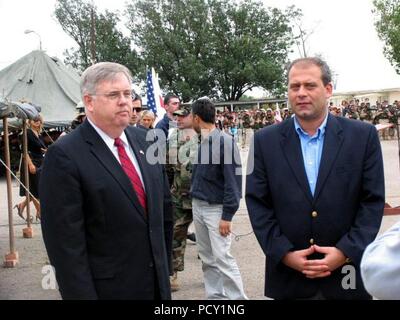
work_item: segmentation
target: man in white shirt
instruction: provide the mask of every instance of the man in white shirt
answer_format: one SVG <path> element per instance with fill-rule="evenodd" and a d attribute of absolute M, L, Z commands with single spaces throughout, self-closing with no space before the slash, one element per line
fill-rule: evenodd
<path fill-rule="evenodd" d="M 400 300 L 400 221 L 386 232 L 378 237 L 377 239 L 366 248 L 361 261 L 361 273 L 366 290 L 374 297 L 379 299 L 396 300 Z"/>
<path fill-rule="evenodd" d="M 146 151 L 149 146 L 145 139 L 146 131 L 129 126 L 132 110 L 131 85 L 131 74 L 127 68 L 116 63 L 104 62 L 89 67 L 82 75 L 81 86 L 82 99 L 85 105 L 87 120 L 71 133 L 58 141 L 49 148 L 45 158 L 40 186 L 43 236 L 50 262 L 54 266 L 61 295 L 65 299 L 164 299 L 171 299 L 169 277 L 171 272 L 172 236 L 173 221 L 169 188 L 163 166 L 149 163 L 146 158 Z"/>

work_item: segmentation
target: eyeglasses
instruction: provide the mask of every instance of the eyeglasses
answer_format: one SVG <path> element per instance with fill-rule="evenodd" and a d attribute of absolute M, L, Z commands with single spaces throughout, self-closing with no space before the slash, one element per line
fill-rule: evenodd
<path fill-rule="evenodd" d="M 115 91 L 107 93 L 101 93 L 91 94 L 94 96 L 103 96 L 110 100 L 114 101 L 119 99 L 121 97 L 121 93 L 125 99 L 127 99 L 131 100 L 132 98 L 131 91 L 129 90 L 125 90 L 127 91 Z"/>
<path fill-rule="evenodd" d="M 132 107 L 132 110 L 137 112 L 138 113 L 142 111 L 142 108 L 138 107 L 134 107 L 133 109 Z"/>

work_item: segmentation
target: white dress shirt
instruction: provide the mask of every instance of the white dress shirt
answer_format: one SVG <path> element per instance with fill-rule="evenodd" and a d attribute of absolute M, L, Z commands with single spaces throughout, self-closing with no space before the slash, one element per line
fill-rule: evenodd
<path fill-rule="evenodd" d="M 146 191 L 139 164 L 126 136 L 124 130 L 119 138 L 122 140 L 126 152 L 135 168 L 138 174 L 143 186 L 144 190 Z M 99 128 L 88 118 L 87 118 L 89 122 L 99 135 L 105 143 L 115 157 L 119 163 L 121 163 L 119 158 L 118 151 L 117 147 L 114 144 L 114 139 L 107 135 L 104 131 Z"/>

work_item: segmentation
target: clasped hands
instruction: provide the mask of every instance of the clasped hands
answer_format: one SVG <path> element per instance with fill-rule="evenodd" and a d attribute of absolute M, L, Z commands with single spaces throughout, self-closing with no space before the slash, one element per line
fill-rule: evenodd
<path fill-rule="evenodd" d="M 311 279 L 322 278 L 330 276 L 333 271 L 341 266 L 346 263 L 346 258 L 342 251 L 334 247 L 321 247 L 316 245 L 312 245 L 308 249 L 290 252 L 285 255 L 282 262 L 289 267 L 303 273 L 306 277 Z M 314 253 L 320 253 L 325 255 L 324 259 L 314 260 L 308 260 L 307 257 Z"/>

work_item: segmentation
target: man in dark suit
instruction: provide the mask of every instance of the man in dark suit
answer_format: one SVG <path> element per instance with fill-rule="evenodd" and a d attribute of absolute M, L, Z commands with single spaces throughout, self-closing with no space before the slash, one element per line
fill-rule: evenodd
<path fill-rule="evenodd" d="M 92 65 L 82 74 L 81 93 L 86 109 L 87 120 L 75 130 L 55 143 L 47 152 L 40 186 L 43 237 L 51 264 L 54 266 L 61 295 L 65 299 L 171 299 L 169 277 L 171 271 L 172 237 L 173 222 L 169 189 L 164 169 L 160 164 L 150 165 L 146 158 L 147 143 L 144 130 L 128 127 L 132 111 L 131 88 L 131 74 L 127 68 L 119 64 L 106 62 Z"/>
<path fill-rule="evenodd" d="M 375 128 L 368 124 L 329 115 L 327 105 L 332 93 L 331 73 L 326 63 L 317 57 L 295 60 L 288 69 L 288 98 L 296 117 L 257 132 L 249 154 L 246 201 L 251 222 L 257 238 L 267 258 L 265 288 L 265 295 L 277 299 L 370 299 L 362 283 L 359 268 L 361 257 L 366 246 L 373 241 L 380 227 L 384 205 L 384 181 L 382 157 L 379 139 Z"/>

